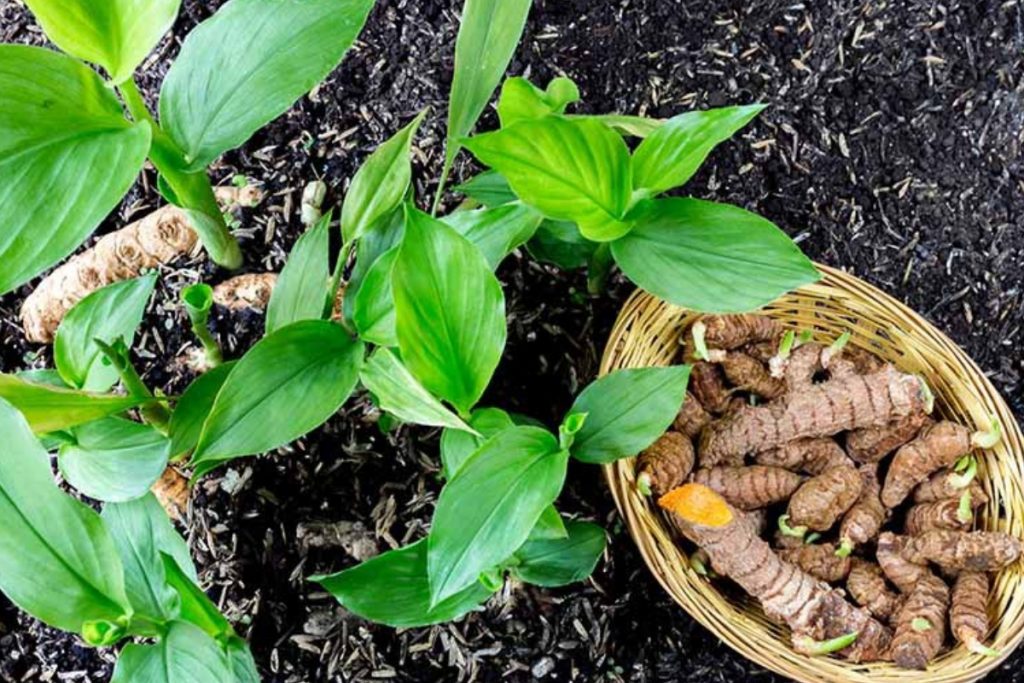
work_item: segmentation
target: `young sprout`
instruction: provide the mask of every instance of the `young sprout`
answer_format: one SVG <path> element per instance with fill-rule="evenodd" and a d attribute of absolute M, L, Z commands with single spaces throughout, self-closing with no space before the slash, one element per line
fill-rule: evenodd
<path fill-rule="evenodd" d="M 801 331 L 797 337 L 797 346 L 799 346 L 810 342 L 813 338 L 813 331 L 810 329 L 806 329 Z"/>
<path fill-rule="evenodd" d="M 181 298 L 190 321 L 192 331 L 203 346 L 206 360 L 210 366 L 215 367 L 223 362 L 223 357 L 219 346 L 208 329 L 209 312 L 213 302 L 213 289 L 205 283 L 198 283 L 182 289 Z"/>
<path fill-rule="evenodd" d="M 957 489 L 967 488 L 976 476 L 978 465 L 977 459 L 973 456 L 965 456 L 957 462 L 954 470 L 960 474 L 950 475 L 949 481 L 952 486 Z"/>
<path fill-rule="evenodd" d="M 823 536 L 818 532 L 813 532 L 808 534 L 804 540 L 804 545 L 809 545 L 813 544 L 819 540 Z"/>
<path fill-rule="evenodd" d="M 784 335 L 781 341 L 778 349 L 775 355 L 769 359 L 769 368 L 770 374 L 774 377 L 782 377 L 790 355 L 794 347 L 796 339 L 796 333 L 792 330 L 788 330 Z"/>
<path fill-rule="evenodd" d="M 842 650 L 850 646 L 856 641 L 859 636 L 859 631 L 854 631 L 845 635 L 832 639 L 824 641 L 817 641 L 807 636 L 801 636 L 794 639 L 794 643 L 800 651 L 812 655 L 824 655 L 834 653 Z"/>
<path fill-rule="evenodd" d="M 710 357 L 708 351 L 705 340 L 706 326 L 702 321 L 698 321 L 693 324 L 691 332 L 694 345 L 694 354 L 696 358 L 706 361 L 710 361 Z"/>
<path fill-rule="evenodd" d="M 827 368 L 831 360 L 840 354 L 851 338 L 852 334 L 848 331 L 841 335 L 827 348 L 823 351 L 821 359 L 823 367 Z"/>
<path fill-rule="evenodd" d="M 924 407 L 926 413 L 929 414 L 933 411 L 935 398 L 931 389 L 927 382 L 922 376 L 918 375 L 917 377 Z"/>
<path fill-rule="evenodd" d="M 933 628 L 932 624 L 928 619 L 919 617 L 912 620 L 911 624 L 912 630 L 919 632 L 924 632 L 929 631 Z"/>
<path fill-rule="evenodd" d="M 843 538 L 840 543 L 834 554 L 836 556 L 842 558 L 848 557 L 852 552 L 854 548 L 854 544 L 849 538 Z"/>
<path fill-rule="evenodd" d="M 170 412 L 153 394 L 142 380 L 130 359 L 129 350 L 122 337 L 118 338 L 109 344 L 99 339 L 93 339 L 101 351 L 118 373 L 127 392 L 130 396 L 152 399 L 140 406 L 140 413 L 145 421 L 161 431 L 166 432 L 170 419 Z"/>
<path fill-rule="evenodd" d="M 960 522 L 966 524 L 970 523 L 973 519 L 972 505 L 971 504 L 972 500 L 970 490 L 965 490 L 959 500 L 959 505 L 957 513 L 957 517 Z"/>
<path fill-rule="evenodd" d="M 584 424 L 588 414 L 586 413 L 572 413 L 565 418 L 559 428 L 559 437 L 560 447 L 564 450 L 569 450 L 573 444 L 576 434 L 580 431 Z"/>
<path fill-rule="evenodd" d="M 690 567 L 694 572 L 703 577 L 708 577 L 710 573 L 703 561 L 698 555 L 697 553 L 692 553 L 689 558 L 689 563 Z"/>
<path fill-rule="evenodd" d="M 652 492 L 649 472 L 640 472 L 637 478 L 636 487 L 641 494 L 645 496 L 651 496 Z"/>
<path fill-rule="evenodd" d="M 979 431 L 972 435 L 971 440 L 972 445 L 984 449 L 989 449 L 995 446 L 1002 438 L 1002 429 L 1001 424 L 996 416 L 990 416 L 990 427 L 988 431 Z"/>
<path fill-rule="evenodd" d="M 1000 650 L 986 646 L 976 639 L 972 639 L 965 644 L 968 650 L 973 653 L 988 657 L 996 657 L 1000 655 Z"/>
<path fill-rule="evenodd" d="M 803 538 L 809 529 L 805 526 L 791 527 L 788 522 L 790 516 L 787 514 L 783 514 L 778 519 L 778 528 L 783 535 L 798 538 Z"/>

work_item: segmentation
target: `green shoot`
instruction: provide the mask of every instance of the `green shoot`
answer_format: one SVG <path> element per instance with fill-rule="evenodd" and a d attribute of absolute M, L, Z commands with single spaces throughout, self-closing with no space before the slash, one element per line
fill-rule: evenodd
<path fill-rule="evenodd" d="M 851 540 L 844 538 L 835 552 L 835 556 L 842 558 L 848 557 L 852 552 L 854 548 L 854 544 Z"/>
<path fill-rule="evenodd" d="M 988 431 L 980 431 L 971 436 L 971 443 L 978 448 L 989 449 L 995 446 L 1002 439 L 1002 429 L 1000 421 L 994 416 L 990 416 L 990 427 Z"/>
<path fill-rule="evenodd" d="M 643 472 L 638 475 L 636 485 L 638 491 L 645 496 L 651 496 L 652 492 L 650 484 L 650 477 L 647 472 Z"/>
<path fill-rule="evenodd" d="M 1000 650 L 986 646 L 976 639 L 970 639 L 965 645 L 970 652 L 988 657 L 996 657 L 1000 655 Z"/>
<path fill-rule="evenodd" d="M 808 534 L 804 540 L 804 544 L 809 545 L 813 544 L 819 540 L 822 535 L 816 531 L 812 533 Z"/>
<path fill-rule="evenodd" d="M 790 355 L 796 339 L 796 333 L 792 330 L 788 330 L 784 335 L 781 341 L 776 357 L 782 360 L 787 359 Z"/>
<path fill-rule="evenodd" d="M 110 363 L 117 371 L 125 388 L 129 395 L 136 397 L 155 399 L 146 403 L 139 409 L 144 420 L 160 431 L 166 433 L 170 419 L 170 411 L 158 400 L 144 383 L 131 361 L 128 348 L 123 339 L 119 337 L 110 344 L 100 339 L 93 340 Z"/>
<path fill-rule="evenodd" d="M 190 321 L 192 331 L 203 347 L 206 361 L 211 367 L 215 367 L 223 362 L 221 349 L 208 328 L 209 313 L 213 302 L 213 292 L 211 287 L 204 283 L 197 283 L 182 290 L 181 299 Z"/>
<path fill-rule="evenodd" d="M 807 534 L 808 528 L 804 526 L 791 527 L 788 522 L 789 518 L 789 514 L 783 514 L 778 519 L 778 528 L 783 535 L 798 538 L 802 538 Z"/>
<path fill-rule="evenodd" d="M 565 418 L 559 428 L 559 439 L 560 447 L 565 450 L 569 450 L 573 444 L 577 433 L 582 429 L 587 417 L 588 413 L 572 413 Z"/>
<path fill-rule="evenodd" d="M 693 324 L 691 332 L 694 346 L 694 356 L 701 360 L 710 361 L 710 356 L 705 342 L 706 326 L 702 321 L 698 321 Z"/>
<path fill-rule="evenodd" d="M 933 411 L 934 407 L 935 397 L 933 392 L 927 382 L 922 376 L 918 375 L 917 377 L 921 394 L 922 401 L 924 405 L 925 412 L 929 414 Z"/>
<path fill-rule="evenodd" d="M 699 556 L 695 553 L 690 555 L 689 562 L 690 567 L 694 572 L 703 577 L 708 577 L 711 573 Z"/>
<path fill-rule="evenodd" d="M 925 632 L 930 631 L 933 627 L 931 622 L 927 619 L 918 617 L 912 620 L 911 624 L 912 630 L 919 632 Z"/>
<path fill-rule="evenodd" d="M 950 475 L 949 481 L 952 486 L 957 489 L 967 488 L 977 475 L 978 463 L 976 458 L 972 456 L 966 456 L 960 459 L 965 463 L 962 468 L 954 470 L 961 474 Z M 961 464 L 958 460 L 957 467 Z"/>
<path fill-rule="evenodd" d="M 794 645 L 802 652 L 812 655 L 824 655 L 834 653 L 842 650 L 850 646 L 856 641 L 859 636 L 859 631 L 854 631 L 845 635 L 832 639 L 824 641 L 816 641 L 807 636 L 801 636 L 794 639 Z"/>
<path fill-rule="evenodd" d="M 797 337 L 797 346 L 799 346 L 808 343 L 813 340 L 813 331 L 809 329 L 801 331 Z"/>
<path fill-rule="evenodd" d="M 957 517 L 960 522 L 966 524 L 970 523 L 973 519 L 971 492 L 967 490 L 960 496 L 959 505 L 957 513 Z"/>

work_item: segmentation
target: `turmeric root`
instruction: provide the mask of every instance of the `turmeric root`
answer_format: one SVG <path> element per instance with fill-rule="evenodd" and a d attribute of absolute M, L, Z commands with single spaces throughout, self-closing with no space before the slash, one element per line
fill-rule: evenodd
<path fill-rule="evenodd" d="M 872 618 L 867 611 L 853 606 L 837 591 L 781 558 L 741 520 L 725 499 L 703 485 L 691 483 L 675 489 L 658 500 L 659 505 L 675 514 L 685 535 L 706 551 L 716 572 L 732 579 L 753 597 L 759 600 L 769 618 L 788 624 L 792 631 L 794 648 L 803 653 L 817 654 L 830 650 L 825 644 L 841 646 L 840 655 L 854 662 L 880 659 L 889 646 L 891 634 L 887 628 Z M 840 644 L 829 642 L 846 637 Z"/>
<path fill-rule="evenodd" d="M 231 310 L 251 309 L 265 311 L 277 280 L 277 274 L 270 272 L 264 273 L 249 273 L 236 276 L 222 282 L 214 287 L 213 296 L 214 302 Z"/>
<path fill-rule="evenodd" d="M 862 375 L 871 374 L 881 369 L 886 364 L 879 356 L 866 349 L 851 345 L 846 345 L 843 349 L 840 357 L 844 360 L 853 364 L 855 372 Z"/>
<path fill-rule="evenodd" d="M 920 579 L 898 611 L 895 634 L 892 640 L 891 656 L 898 667 L 910 669 L 925 670 L 929 661 L 938 653 L 942 646 L 946 629 L 946 618 L 950 603 L 950 592 L 948 586 L 941 579 L 930 573 Z"/>
<path fill-rule="evenodd" d="M 733 350 L 748 344 L 769 341 L 777 342 L 781 338 L 785 331 L 781 324 L 769 317 L 753 314 L 732 314 L 728 315 L 704 315 L 696 322 L 704 325 L 704 340 L 709 349 Z"/>
<path fill-rule="evenodd" d="M 964 571 L 959 573 L 952 592 L 952 605 L 950 613 L 950 626 L 955 639 L 972 652 L 989 656 L 998 655 L 997 651 L 983 645 L 983 641 L 989 629 L 987 606 L 990 583 L 988 575 L 983 572 Z"/>
<path fill-rule="evenodd" d="M 877 462 L 915 437 L 924 427 L 932 422 L 931 418 L 923 412 L 916 412 L 901 418 L 887 425 L 853 431 L 847 435 L 846 448 L 850 457 L 861 463 Z"/>
<path fill-rule="evenodd" d="M 759 361 L 741 352 L 733 351 L 729 352 L 713 352 L 712 360 L 720 364 L 726 377 L 732 385 L 738 389 L 750 392 L 767 400 L 772 400 L 782 395 L 786 390 L 786 383 L 780 379 L 772 377 L 765 366 Z"/>
<path fill-rule="evenodd" d="M 825 531 L 831 528 L 859 499 L 863 486 L 862 476 L 856 469 L 848 467 L 836 467 L 805 482 L 791 497 L 787 511 L 790 525 L 794 527 L 802 527 L 816 531 Z"/>
<path fill-rule="evenodd" d="M 753 451 L 767 450 L 798 438 L 829 436 L 845 430 L 884 425 L 901 416 L 923 410 L 927 393 L 920 379 L 887 366 L 880 371 L 869 375 L 830 380 L 787 395 L 778 401 L 744 410 L 729 418 L 713 422 L 702 432 L 699 453 L 701 462 L 708 465 L 729 461 Z"/>
<path fill-rule="evenodd" d="M 842 466 L 853 467 L 854 464 L 834 440 L 827 437 L 797 439 L 772 449 L 756 454 L 755 461 L 760 465 L 780 467 L 816 476 L 832 468 Z"/>
<path fill-rule="evenodd" d="M 825 543 L 823 544 L 804 544 L 796 547 L 780 550 L 779 555 L 782 559 L 796 565 L 806 572 L 824 581 L 832 583 L 841 581 L 847 577 L 851 569 L 851 561 L 849 557 L 840 557 L 836 555 L 836 548 L 834 544 Z"/>
<path fill-rule="evenodd" d="M 171 518 L 180 521 L 187 510 L 190 494 L 187 478 L 178 472 L 174 466 L 168 466 L 158 480 L 152 485 L 151 490 L 158 501 Z"/>
<path fill-rule="evenodd" d="M 916 536 L 934 529 L 961 530 L 968 530 L 973 520 L 972 508 L 969 502 L 965 507 L 958 498 L 918 504 L 910 508 L 907 513 L 904 530 L 907 535 Z"/>
<path fill-rule="evenodd" d="M 844 516 L 840 528 L 840 548 L 837 552 L 841 555 L 848 555 L 854 547 L 869 542 L 877 536 L 887 516 L 887 511 L 880 499 L 881 488 L 877 473 L 877 465 L 870 464 L 861 466 L 859 470 L 863 485 L 861 493 L 857 501 Z"/>
<path fill-rule="evenodd" d="M 691 440 L 684 435 L 674 431 L 669 431 L 664 434 L 638 456 L 637 463 L 637 485 L 641 492 L 647 494 L 651 492 L 661 495 L 682 484 L 692 471 L 694 463 L 694 452 Z"/>
<path fill-rule="evenodd" d="M 731 505 L 741 510 L 754 510 L 788 499 L 803 481 L 801 476 L 782 468 L 755 465 L 743 467 L 733 467 L 723 466 L 695 471 L 693 481 L 707 486 L 720 495 Z"/>
<path fill-rule="evenodd" d="M 970 532 L 943 530 L 932 530 L 908 539 L 902 550 L 902 557 L 910 562 L 921 564 L 932 562 L 947 570 L 990 571 L 997 571 L 1017 561 L 1021 555 L 1021 542 L 1015 537 L 1003 532 L 976 531 Z"/>
<path fill-rule="evenodd" d="M 847 579 L 847 589 L 850 595 L 857 604 L 865 608 L 875 617 L 882 620 L 888 620 L 895 612 L 900 603 L 900 597 L 888 588 L 881 568 L 876 564 L 857 558 L 852 558 L 850 569 Z"/>
<path fill-rule="evenodd" d="M 681 409 L 673 423 L 673 429 L 684 434 L 691 439 L 696 437 L 704 427 L 711 421 L 711 417 L 698 400 L 691 392 L 687 391 Z"/>
<path fill-rule="evenodd" d="M 972 435 L 966 427 L 949 421 L 942 421 L 924 428 L 915 439 L 900 448 L 895 455 L 883 486 L 882 501 L 888 507 L 892 508 L 900 504 L 914 487 L 926 479 L 937 470 L 953 465 L 959 458 L 976 446 L 990 444 L 991 434 L 979 432 Z"/>
<path fill-rule="evenodd" d="M 727 412 L 732 395 L 726 386 L 720 369 L 717 365 L 706 362 L 697 362 L 692 366 L 689 381 L 689 385 L 701 405 L 709 412 L 719 414 Z"/>
<path fill-rule="evenodd" d="M 876 553 L 876 558 L 885 575 L 902 593 L 909 594 L 921 579 L 931 573 L 925 562 L 913 562 L 905 558 L 904 554 L 909 546 L 909 538 L 888 532 L 884 532 L 879 536 Z"/>
<path fill-rule="evenodd" d="M 801 346 L 794 350 L 784 365 L 782 371 L 788 391 L 796 391 L 812 386 L 815 375 L 823 369 L 822 358 L 824 348 L 819 344 L 812 342 Z"/>
<path fill-rule="evenodd" d="M 779 345 L 773 340 L 764 341 L 746 344 L 738 349 L 743 353 L 765 364 L 769 363 L 775 358 L 779 351 Z"/>

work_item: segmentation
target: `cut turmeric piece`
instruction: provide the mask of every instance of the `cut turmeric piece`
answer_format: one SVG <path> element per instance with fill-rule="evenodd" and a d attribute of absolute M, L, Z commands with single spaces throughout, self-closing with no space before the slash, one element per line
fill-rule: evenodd
<path fill-rule="evenodd" d="M 783 468 L 756 465 L 735 467 L 723 466 L 695 471 L 692 481 L 707 486 L 726 499 L 729 504 L 741 510 L 756 510 L 788 499 L 803 481 L 801 476 Z"/>
<path fill-rule="evenodd" d="M 881 502 L 880 497 L 881 488 L 877 473 L 877 465 L 869 464 L 860 466 L 859 471 L 863 484 L 861 493 L 857 501 L 844 516 L 840 528 L 840 555 L 847 555 L 855 547 L 875 539 L 887 517 L 888 511 Z"/>
<path fill-rule="evenodd" d="M 956 640 L 972 652 L 988 656 L 998 655 L 997 651 L 983 645 L 989 626 L 987 607 L 990 582 L 988 575 L 983 572 L 963 571 L 958 574 L 952 593 L 952 605 L 950 613 L 950 622 L 951 630 Z"/>
<path fill-rule="evenodd" d="M 905 558 L 904 554 L 907 550 L 910 538 L 888 532 L 884 532 L 879 536 L 876 553 L 876 558 L 886 577 L 903 593 L 909 594 L 923 577 L 930 575 L 926 562 L 913 562 Z"/>
<path fill-rule="evenodd" d="M 681 409 L 673 423 L 673 428 L 691 438 L 695 438 L 706 425 L 711 421 L 711 417 L 698 400 L 691 392 L 687 391 Z"/>
<path fill-rule="evenodd" d="M 934 529 L 961 530 L 969 529 L 973 520 L 973 515 L 969 503 L 965 514 L 959 499 L 944 500 L 914 505 L 907 512 L 904 530 L 907 535 L 916 536 Z"/>
<path fill-rule="evenodd" d="M 831 528 L 859 499 L 863 486 L 861 474 L 855 469 L 850 467 L 836 467 L 807 481 L 797 489 L 790 499 L 787 511 L 790 525 L 817 531 L 825 531 Z"/>
<path fill-rule="evenodd" d="M 174 466 L 168 466 L 158 480 L 152 485 L 151 490 L 158 501 L 171 518 L 179 521 L 182 520 L 187 510 L 190 496 L 190 491 L 187 478 L 178 471 Z"/>
<path fill-rule="evenodd" d="M 786 390 L 786 385 L 783 380 L 772 377 L 766 367 L 759 361 L 743 353 L 735 351 L 723 352 L 720 356 L 712 355 L 712 360 L 720 364 L 727 379 L 737 389 L 750 392 L 766 400 L 770 400 L 780 397 Z"/>
<path fill-rule="evenodd" d="M 849 557 L 841 557 L 836 555 L 836 545 L 829 543 L 821 544 L 802 544 L 798 546 L 780 550 L 779 554 L 782 559 L 796 565 L 813 576 L 827 582 L 833 583 L 841 581 L 846 578 L 851 569 L 851 561 Z"/>
<path fill-rule="evenodd" d="M 769 618 L 786 623 L 793 630 L 793 644 L 800 652 L 819 655 L 819 647 L 830 640 L 857 633 L 856 639 L 840 651 L 840 655 L 852 661 L 878 660 L 887 649 L 891 635 L 889 630 L 871 617 L 867 611 L 853 606 L 827 584 L 780 558 L 749 526 L 738 519 L 725 499 L 703 485 L 689 483 L 658 500 L 660 505 L 675 514 L 685 535 L 706 551 L 716 572 L 735 581 L 749 594 L 760 601 Z"/>
<path fill-rule="evenodd" d="M 870 375 L 830 380 L 787 395 L 772 403 L 746 409 L 729 418 L 713 422 L 702 432 L 699 450 L 701 463 L 711 465 L 737 459 L 748 453 L 770 449 L 798 438 L 829 436 L 845 430 L 884 425 L 897 418 L 923 409 L 925 394 L 922 382 L 916 377 L 899 372 L 890 365 Z"/>
<path fill-rule="evenodd" d="M 843 450 L 832 438 L 826 437 L 797 439 L 772 449 L 755 454 L 755 461 L 761 465 L 781 467 L 815 476 L 833 468 L 842 466 L 853 467 L 854 463 L 847 456 Z"/>
<path fill-rule="evenodd" d="M 695 396 L 706 411 L 717 414 L 721 414 L 727 411 L 732 397 L 730 391 L 726 386 L 723 374 L 717 365 L 702 361 L 696 363 L 692 366 L 689 381 L 689 386 Z"/>
<path fill-rule="evenodd" d="M 664 434 L 638 456 L 637 463 L 637 486 L 644 493 L 652 492 L 657 495 L 662 495 L 684 483 L 694 466 L 694 450 L 691 440 L 686 436 L 674 431 L 669 431 Z"/>
<path fill-rule="evenodd" d="M 897 666 L 908 669 L 925 670 L 929 661 L 941 650 L 946 630 L 946 618 L 950 603 L 950 592 L 948 586 L 941 579 L 929 573 L 918 581 L 897 613 L 895 634 L 892 641 L 892 657 Z"/>
<path fill-rule="evenodd" d="M 911 562 L 922 564 L 929 562 L 935 563 L 945 570 L 998 571 L 1017 561 L 1021 555 L 1021 542 L 1013 536 L 1004 532 L 976 531 L 972 532 L 941 530 L 931 530 L 908 540 L 902 550 L 902 557 Z"/>
<path fill-rule="evenodd" d="M 918 435 L 925 426 L 934 422 L 925 412 L 915 412 L 884 426 L 857 430 L 847 435 L 846 444 L 847 452 L 851 458 L 861 463 L 877 462 Z"/>
<path fill-rule="evenodd" d="M 706 315 L 701 317 L 699 322 L 703 323 L 705 329 L 704 338 L 707 347 L 711 349 L 732 350 L 748 344 L 769 341 L 778 342 L 785 331 L 780 323 L 769 317 L 753 314 L 728 314 L 726 315 Z"/>
<path fill-rule="evenodd" d="M 890 590 L 886 582 L 881 568 L 876 564 L 857 558 L 852 558 L 846 586 L 849 593 L 855 602 L 866 609 L 875 617 L 882 620 L 888 620 L 895 612 L 900 603 L 899 595 Z"/>

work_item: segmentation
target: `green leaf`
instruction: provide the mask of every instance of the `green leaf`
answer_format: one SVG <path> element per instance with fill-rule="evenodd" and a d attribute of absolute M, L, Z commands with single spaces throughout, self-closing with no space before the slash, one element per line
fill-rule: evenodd
<path fill-rule="evenodd" d="M 202 432 L 203 425 L 212 408 L 215 399 L 236 361 L 230 361 L 213 368 L 195 379 L 184 392 L 176 404 L 169 423 L 169 435 L 171 439 L 170 456 L 174 458 L 194 449 Z"/>
<path fill-rule="evenodd" d="M 523 582 L 546 587 L 557 587 L 583 580 L 591 575 L 604 550 L 606 543 L 604 530 L 597 525 L 587 522 L 572 521 L 567 526 L 567 537 L 558 539 L 539 539 L 527 541 L 514 555 L 518 563 L 511 567 L 512 574 Z"/>
<path fill-rule="evenodd" d="M 467 413 L 483 393 L 501 357 L 506 337 L 504 296 L 499 284 L 479 250 L 452 229 L 412 207 L 408 207 L 405 234 L 393 271 L 392 282 L 396 313 L 396 331 L 402 358 L 409 369 L 431 393 L 452 403 L 461 414 Z"/>
<path fill-rule="evenodd" d="M 578 88 L 571 79 L 564 77 L 557 77 L 550 82 L 546 90 L 542 90 L 523 77 L 514 77 L 506 80 L 503 85 L 497 108 L 501 126 L 506 127 L 519 121 L 544 117 L 553 114 L 562 114 L 569 104 L 579 101 L 580 95 Z"/>
<path fill-rule="evenodd" d="M 509 185 L 507 180 L 499 172 L 492 170 L 488 170 L 474 176 L 464 183 L 455 187 L 455 189 L 484 206 L 492 208 L 508 203 L 516 201 L 517 197 Z"/>
<path fill-rule="evenodd" d="M 123 650 L 114 670 L 110 683 L 226 683 L 233 680 L 232 671 L 227 655 L 217 641 L 192 624 L 182 621 L 176 621 L 171 624 L 165 637 L 154 645 L 128 644 Z"/>
<path fill-rule="evenodd" d="M 25 0 L 27 4 L 48 36 L 61 50 L 81 59 L 102 66 L 110 75 L 112 83 L 117 84 L 127 79 L 172 25 L 177 15 L 181 0 L 149 0 L 145 2 L 134 0 L 106 0 L 102 2 L 91 2 L 87 0 Z"/>
<path fill-rule="evenodd" d="M 601 114 L 597 115 L 569 115 L 569 118 L 578 119 L 588 119 L 596 121 L 623 135 L 640 138 L 646 138 L 666 122 L 662 119 L 653 119 L 639 116 L 614 114 Z"/>
<path fill-rule="evenodd" d="M 160 121 L 183 152 L 191 171 L 202 169 L 222 153 L 241 145 L 258 129 L 287 110 L 298 99 L 326 77 L 336 67 L 361 30 L 374 0 L 231 0 L 215 14 L 190 32 L 163 83 L 160 99 Z"/>
<path fill-rule="evenodd" d="M 261 683 L 261 679 L 252 655 L 247 643 L 240 638 L 235 637 L 228 641 L 226 648 L 226 652 L 233 677 L 232 683 Z"/>
<path fill-rule="evenodd" d="M 72 430 L 73 443 L 63 444 L 58 451 L 58 465 L 62 474 L 71 486 L 88 496 L 101 501 L 122 502 L 142 497 L 161 476 L 168 462 L 170 445 L 169 439 L 151 426 L 115 417 L 111 417 L 78 426 Z"/>
<path fill-rule="evenodd" d="M 350 569 L 328 576 L 314 576 L 309 579 L 320 584 L 338 600 L 345 608 L 363 618 L 397 628 L 420 627 L 455 620 L 482 604 L 493 592 L 475 580 L 459 592 L 431 607 L 427 567 L 428 541 L 424 539 L 407 546 L 381 554 Z"/>
<path fill-rule="evenodd" d="M 322 319 L 325 299 L 328 295 L 328 284 L 331 276 L 329 258 L 329 234 L 332 212 L 328 211 L 314 226 L 300 237 L 292 249 L 286 263 L 278 277 L 267 306 L 265 327 L 267 335 L 289 324 L 304 320 Z"/>
<path fill-rule="evenodd" d="M 15 377 L 34 384 L 40 384 L 60 388 L 69 388 L 57 370 L 52 368 L 38 368 L 19 371 L 15 373 Z"/>
<path fill-rule="evenodd" d="M 587 265 L 597 249 L 599 244 L 585 238 L 573 222 L 544 220 L 532 238 L 526 245 L 532 256 L 538 260 L 551 263 L 563 269 L 571 270 Z"/>
<path fill-rule="evenodd" d="M 120 413 L 146 402 L 147 398 L 92 393 L 30 382 L 13 375 L 0 373 L 0 397 L 10 403 L 23 414 L 35 433 L 40 434 L 57 431 Z"/>
<path fill-rule="evenodd" d="M 541 215 L 531 208 L 520 202 L 516 202 L 488 209 L 460 211 L 445 216 L 441 220 L 471 242 L 481 251 L 492 270 L 497 268 L 501 261 L 514 250 L 532 237 L 543 219 Z"/>
<path fill-rule="evenodd" d="M 54 482 L 47 454 L 32 434 L 26 421 L 11 404 L 0 399 L 0 432 L 4 439 L 4 448 L 0 450 L 0 517 L 3 521 L 3 531 L 0 535 L 0 589 L 18 607 L 51 626 L 74 633 L 82 633 L 90 623 L 122 624 L 132 612 L 125 592 L 124 573 L 113 542 L 97 513 L 60 490 Z"/>
<path fill-rule="evenodd" d="M 592 120 L 549 116 L 543 119 L 523 120 L 510 127 L 470 138 L 463 143 L 479 160 L 503 174 L 519 198 L 551 218 L 569 220 L 578 224 L 583 235 L 595 241 L 608 241 L 620 237 L 630 229 L 630 223 L 623 219 L 630 202 L 632 187 L 629 151 L 621 137 L 603 124 Z"/>
<path fill-rule="evenodd" d="M 108 362 L 95 342 L 97 338 L 109 344 L 120 338 L 130 347 L 156 283 L 156 272 L 140 277 L 111 284 L 95 291 L 83 298 L 68 311 L 58 327 L 54 342 L 54 362 L 64 381 L 71 387 L 93 391 L 107 391 L 119 380 L 117 370 Z"/>
<path fill-rule="evenodd" d="M 793 289 L 820 279 L 820 273 L 788 236 L 765 218 L 735 206 L 687 198 L 671 198 L 645 202 L 636 213 L 636 228 L 626 236 L 612 243 L 612 254 L 625 275 L 649 292 L 671 303 L 704 312 L 743 312 L 757 309 Z"/>
<path fill-rule="evenodd" d="M 367 159 L 353 177 L 344 201 L 341 218 L 343 238 L 346 243 L 359 238 L 376 223 L 400 206 L 411 182 L 410 146 L 416 132 L 426 113 L 424 110 L 397 133 L 378 147 Z"/>
<path fill-rule="evenodd" d="M 390 349 L 381 347 L 374 352 L 364 366 L 360 375 L 362 383 L 374 394 L 381 409 L 386 410 L 405 422 L 433 426 L 447 427 L 472 432 L 472 429 L 446 407 L 423 387 Z"/>
<path fill-rule="evenodd" d="M 401 242 L 404 232 L 404 205 L 382 219 L 359 239 L 356 244 L 356 260 L 349 277 L 343 302 L 343 310 L 346 320 L 353 321 L 356 298 L 368 273 L 382 255 Z M 387 276 L 388 285 L 390 289 L 390 275 Z"/>
<path fill-rule="evenodd" d="M 714 147 L 730 138 L 763 110 L 766 105 L 751 105 L 689 112 L 673 117 L 655 130 L 637 147 L 632 158 L 634 188 L 645 190 L 652 196 L 686 183 L 696 172 Z"/>
<path fill-rule="evenodd" d="M 41 48 L 16 45 L 0 45 L 0 131 L 0 226 L 0 264 L 0 295 L 30 280 L 78 247 L 132 186 L 144 162 L 150 142 L 150 128 L 146 121 L 133 125 L 124 118 L 119 100 L 94 71 L 75 59 Z"/>
<path fill-rule="evenodd" d="M 363 360 L 363 343 L 350 337 L 339 325 L 326 321 L 299 321 L 278 330 L 259 341 L 233 367 L 216 398 L 206 421 L 192 460 L 196 478 L 228 459 L 264 452 L 291 442 L 320 425 L 338 410 L 354 389 Z"/>
<path fill-rule="evenodd" d="M 561 516 L 555 506 L 551 505 L 544 509 L 530 533 L 528 537 L 527 544 L 531 541 L 537 540 L 566 538 L 568 534 L 566 527 L 562 520 Z"/>
<path fill-rule="evenodd" d="M 690 370 L 688 365 L 668 367 L 656 367 L 618 370 L 596 380 L 586 387 L 577 398 L 568 414 L 586 414 L 587 418 L 574 440 L 571 450 L 573 457 L 584 462 L 603 464 L 621 458 L 635 455 L 655 441 L 670 425 L 682 406 Z"/>
<path fill-rule="evenodd" d="M 436 604 L 475 582 L 479 574 L 508 558 L 525 542 L 543 511 L 557 498 L 565 479 L 568 453 L 561 451 L 555 438 L 544 429 L 517 426 L 503 431 L 485 443 L 457 472 L 441 492 L 434 514 L 429 541 L 428 564 L 432 604 Z"/>
<path fill-rule="evenodd" d="M 450 480 L 458 471 L 466 460 L 472 455 L 489 439 L 498 433 L 516 425 L 508 413 L 498 408 L 480 408 L 473 411 L 470 417 L 469 424 L 476 434 L 462 430 L 450 429 L 443 430 L 440 445 L 443 476 Z"/>
<path fill-rule="evenodd" d="M 161 557 L 167 582 L 178 594 L 180 601 L 180 611 L 179 618 L 196 626 L 207 634 L 221 642 L 229 641 L 236 637 L 234 630 L 216 606 L 197 584 L 196 578 L 188 573 L 174 556 L 161 549 Z"/>
<path fill-rule="evenodd" d="M 392 283 L 392 275 L 399 253 L 399 247 L 396 245 L 379 256 L 367 272 L 355 293 L 352 320 L 362 339 L 381 346 L 392 347 L 398 345 Z"/>

